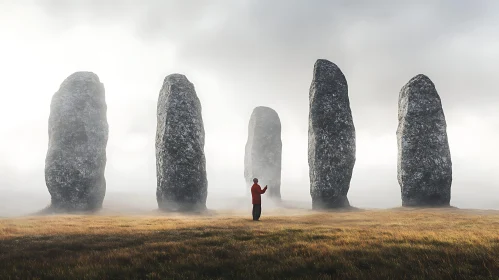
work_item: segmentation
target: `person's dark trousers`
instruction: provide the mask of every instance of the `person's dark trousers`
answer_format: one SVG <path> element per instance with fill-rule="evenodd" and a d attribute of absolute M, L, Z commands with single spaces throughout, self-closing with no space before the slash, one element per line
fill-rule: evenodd
<path fill-rule="evenodd" d="M 259 220 L 259 219 L 261 215 L 261 204 L 253 204 L 253 211 L 252 209 L 253 220 Z"/>

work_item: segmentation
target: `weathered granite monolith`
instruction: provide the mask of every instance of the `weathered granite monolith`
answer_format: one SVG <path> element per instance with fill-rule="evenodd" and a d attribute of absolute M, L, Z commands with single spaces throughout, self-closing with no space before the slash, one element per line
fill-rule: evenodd
<path fill-rule="evenodd" d="M 205 137 L 201 104 L 196 94 L 194 86 L 183 74 L 173 74 L 166 77 L 159 95 L 157 107 L 156 159 L 157 177 L 157 191 L 156 195 L 159 209 L 166 211 L 201 211 L 206 210 L 207 188 L 206 162 L 204 153 Z"/>
<path fill-rule="evenodd" d="M 258 178 L 260 185 L 268 185 L 268 194 L 270 198 L 277 200 L 281 199 L 280 187 L 281 183 L 281 164 L 282 152 L 281 129 L 281 125 L 279 117 L 276 111 L 268 107 L 259 106 L 254 109 L 250 118 L 248 129 L 248 138 L 245 149 L 245 154 L 244 165 L 245 163 L 244 175 L 248 186 L 251 186 L 253 178 Z"/>
<path fill-rule="evenodd" d="M 410 80 L 402 89 L 399 96 L 399 108 L 398 117 L 399 123 L 397 131 L 398 149 L 398 180 L 401 188 L 402 206 L 427 206 L 442 207 L 450 205 L 452 177 L 452 164 L 446 129 L 446 122 L 440 98 L 432 81 L 426 75 L 418 75 Z"/>
<path fill-rule="evenodd" d="M 61 85 L 59 90 L 52 96 L 48 126 L 49 142 L 45 165 L 45 179 L 47 187 L 51 195 L 51 204 L 50 209 L 56 211 L 92 211 L 101 209 L 106 189 L 106 181 L 104 175 L 106 163 L 106 149 L 108 138 L 107 107 L 105 100 L 105 90 L 97 75 L 91 72 L 76 72 L 68 77 Z"/>
<path fill-rule="evenodd" d="M 312 209 L 325 209 L 350 207 L 347 195 L 356 158 L 355 154 L 356 148 L 355 131 L 349 102 L 347 81 L 339 68 L 333 63 L 323 59 L 318 59 L 314 66 L 313 78 L 310 89 L 309 98 L 309 122 L 308 155 L 310 183 L 310 191 L 312 198 Z"/>

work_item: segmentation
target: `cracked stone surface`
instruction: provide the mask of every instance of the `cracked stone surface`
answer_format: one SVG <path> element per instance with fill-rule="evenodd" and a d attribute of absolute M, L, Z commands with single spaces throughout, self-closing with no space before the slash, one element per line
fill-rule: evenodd
<path fill-rule="evenodd" d="M 268 107 L 259 106 L 254 109 L 250 118 L 248 129 L 248 139 L 245 148 L 245 158 L 244 162 L 245 166 L 244 173 L 245 179 L 249 188 L 253 183 L 252 181 L 255 177 L 259 179 L 259 184 L 263 185 L 268 185 L 268 194 L 270 198 L 280 200 L 281 198 L 280 188 L 281 182 L 281 166 L 282 152 L 281 129 L 281 123 L 278 115 L 276 111 Z"/>
<path fill-rule="evenodd" d="M 157 176 L 157 191 L 156 195 L 159 209 L 166 211 L 201 211 L 206 209 L 207 189 L 206 161 L 204 152 L 205 138 L 201 104 L 196 94 L 194 86 L 183 74 L 173 74 L 166 77 L 159 95 L 157 107 L 156 160 Z"/>
<path fill-rule="evenodd" d="M 334 63 L 320 58 L 314 65 L 313 77 L 309 94 L 309 117 L 308 156 L 310 183 L 310 189 L 313 209 L 325 209 L 350 207 L 347 195 L 349 189 L 356 158 L 355 156 L 356 148 L 355 130 L 350 107 L 347 82 L 341 70 Z"/>
<path fill-rule="evenodd" d="M 61 85 L 59 90 L 53 95 L 50 107 L 50 113 L 48 125 L 49 144 L 45 164 L 45 181 L 51 196 L 51 209 L 59 211 L 91 211 L 101 209 L 106 189 L 106 182 L 104 177 L 106 162 L 106 149 L 108 138 L 107 107 L 105 100 L 105 90 L 97 75 L 91 72 L 76 72 L 68 77 Z"/>
<path fill-rule="evenodd" d="M 440 98 L 432 81 L 426 75 L 418 75 L 410 80 L 402 89 L 399 96 L 399 104 L 397 137 L 398 145 L 398 181 L 401 188 L 402 206 L 450 206 L 452 175 L 452 164 L 446 129 L 446 122 Z"/>

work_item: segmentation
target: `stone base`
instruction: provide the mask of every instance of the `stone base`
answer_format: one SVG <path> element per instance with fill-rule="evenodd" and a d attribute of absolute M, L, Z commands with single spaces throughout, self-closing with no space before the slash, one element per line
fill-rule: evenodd
<path fill-rule="evenodd" d="M 66 207 L 56 206 L 52 204 L 41 210 L 35 213 L 35 215 L 42 215 L 63 214 L 93 214 L 98 212 L 103 209 L 102 208 L 102 207 L 95 208 L 81 207 L 77 208 L 73 207 Z"/>
<path fill-rule="evenodd" d="M 450 195 L 440 194 L 426 195 L 420 194 L 416 197 L 402 197 L 402 206 L 405 207 L 449 207 L 450 205 Z"/>
<path fill-rule="evenodd" d="M 93 212 L 98 211 L 102 209 L 102 201 L 98 201 L 85 203 L 79 203 L 65 202 L 55 201 L 53 198 L 51 204 L 49 207 L 50 210 L 55 213 L 59 213 L 86 212 Z"/>
<path fill-rule="evenodd" d="M 312 198 L 312 210 L 329 209 L 347 208 L 351 207 L 348 199 L 345 195 L 341 197 L 331 198 L 327 200 L 326 200 L 322 198 Z"/>
<path fill-rule="evenodd" d="M 402 204 L 403 207 L 436 207 L 436 208 L 440 207 L 444 208 L 445 207 L 450 207 L 450 203 L 448 202 L 441 202 L 435 203 L 437 202 L 415 201 L 403 201 Z"/>
<path fill-rule="evenodd" d="M 159 204 L 159 210 L 165 212 L 191 212 L 189 213 L 198 212 L 203 212 L 207 210 L 207 208 L 205 204 L 199 203 L 180 203 L 171 202 L 167 203 Z"/>

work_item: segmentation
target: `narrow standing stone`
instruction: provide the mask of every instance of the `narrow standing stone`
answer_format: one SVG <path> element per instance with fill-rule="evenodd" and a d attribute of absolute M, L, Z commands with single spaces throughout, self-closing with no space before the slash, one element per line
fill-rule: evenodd
<path fill-rule="evenodd" d="M 281 199 L 280 187 L 281 183 L 281 164 L 282 152 L 281 129 L 281 125 L 279 117 L 276 111 L 270 108 L 261 106 L 254 109 L 251 116 L 248 127 L 248 138 L 245 149 L 245 168 L 244 173 L 247 184 L 251 186 L 253 178 L 258 178 L 261 185 L 268 185 L 268 193 L 270 197 L 277 200 Z"/>
<path fill-rule="evenodd" d="M 106 162 L 106 148 L 108 139 L 107 106 L 105 100 L 105 90 L 97 75 L 90 72 L 76 72 L 68 77 L 61 85 L 59 90 L 52 97 L 48 127 L 49 141 L 45 164 L 45 178 L 47 187 L 51 195 L 51 209 L 55 211 L 89 211 L 101 209 L 106 189 L 106 183 L 104 175 Z"/>
<path fill-rule="evenodd" d="M 309 120 L 308 155 L 310 183 L 310 188 L 313 209 L 350 207 L 347 196 L 355 162 L 355 131 L 349 102 L 347 81 L 339 68 L 333 63 L 326 60 L 320 59 L 315 63 L 313 77 L 309 97 L 310 103 Z"/>
<path fill-rule="evenodd" d="M 202 109 L 201 104 L 196 94 L 194 86 L 184 75 L 173 74 L 166 77 L 159 95 L 157 107 L 156 161 L 157 171 L 157 200 L 159 209 L 167 211 L 200 211 L 206 209 L 207 189 L 206 161 L 204 152 L 205 134 L 202 116 Z"/>
<path fill-rule="evenodd" d="M 399 98 L 399 108 L 398 117 L 399 123 L 397 131 L 398 149 L 398 180 L 401 188 L 402 206 L 450 206 L 452 175 L 452 164 L 446 129 L 446 122 L 442 107 L 440 98 L 434 85 L 430 79 L 424 75 L 418 75 L 410 80 L 402 89 Z"/>

